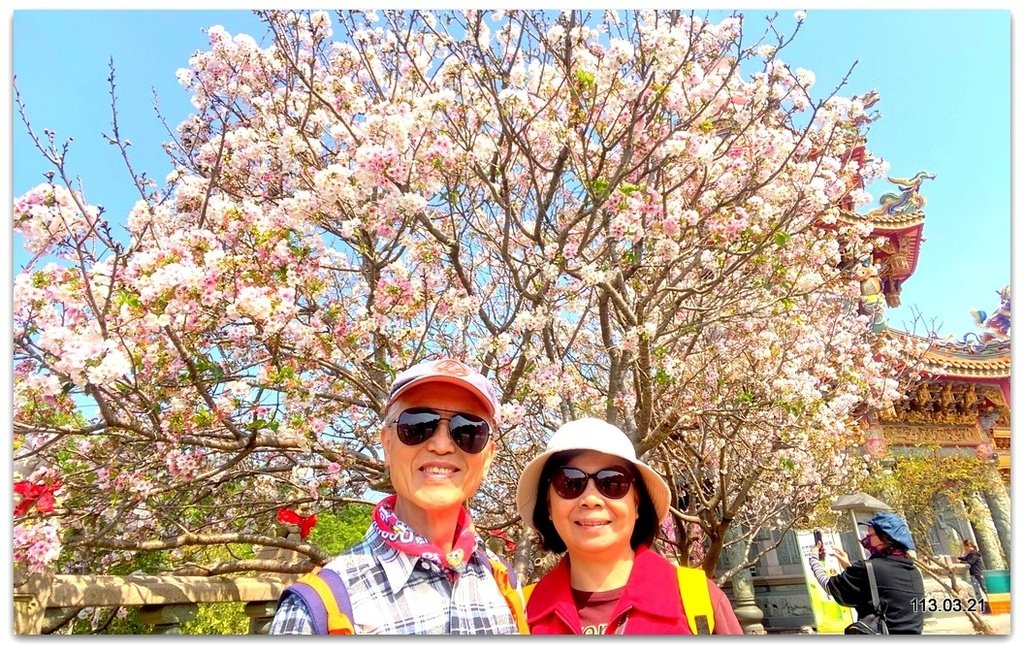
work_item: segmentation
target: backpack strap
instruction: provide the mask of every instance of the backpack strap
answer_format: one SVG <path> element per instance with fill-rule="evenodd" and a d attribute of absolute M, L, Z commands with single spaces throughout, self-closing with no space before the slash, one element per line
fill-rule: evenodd
<path fill-rule="evenodd" d="M 677 566 L 677 577 L 680 595 L 691 633 L 708 635 L 712 633 L 715 625 L 714 612 L 707 576 L 702 569 L 682 566 Z M 524 600 L 527 604 L 537 583 L 531 583 L 522 588 Z"/>
<path fill-rule="evenodd" d="M 482 556 L 489 567 L 503 597 L 508 605 L 515 620 L 519 633 L 524 634 L 529 633 L 524 610 L 524 599 L 518 588 L 518 580 L 513 569 L 496 556 L 491 555 L 488 550 L 484 550 Z"/>
<path fill-rule="evenodd" d="M 529 584 L 522 587 L 524 603 L 528 604 L 531 595 L 537 584 L 536 582 Z"/>
<path fill-rule="evenodd" d="M 329 569 L 323 568 L 304 575 L 282 593 L 280 600 L 290 595 L 294 595 L 302 601 L 312 617 L 314 633 L 319 635 L 330 634 L 335 635 L 355 633 L 352 621 L 352 608 L 347 588 L 339 574 Z"/>
<path fill-rule="evenodd" d="M 702 569 L 683 566 L 677 566 L 677 574 L 680 594 L 684 611 L 692 634 L 711 634 L 715 628 L 714 612 L 707 577 Z"/>
<path fill-rule="evenodd" d="M 294 595 L 302 601 L 312 617 L 314 633 L 320 635 L 327 634 L 338 635 L 355 633 L 352 621 L 352 608 L 347 588 L 339 574 L 329 569 L 323 568 L 303 575 L 282 593 L 279 603 L 287 596 Z M 501 560 L 497 558 L 493 558 L 485 552 L 482 556 L 495 579 L 501 593 L 512 613 L 520 633 L 528 633 L 522 597 L 517 587 L 518 582 L 514 571 Z"/>
<path fill-rule="evenodd" d="M 878 615 L 884 620 L 888 605 L 886 601 L 880 599 L 878 592 L 875 574 L 871 558 L 865 561 L 869 583 L 869 587 L 871 595 L 873 612 Z"/>

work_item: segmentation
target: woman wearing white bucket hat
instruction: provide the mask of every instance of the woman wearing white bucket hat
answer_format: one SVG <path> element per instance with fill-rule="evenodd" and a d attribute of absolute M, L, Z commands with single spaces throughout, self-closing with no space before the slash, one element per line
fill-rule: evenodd
<path fill-rule="evenodd" d="M 540 532 L 542 549 L 566 554 L 555 568 L 536 584 L 527 603 L 527 620 L 532 634 L 678 634 L 695 633 L 688 620 L 684 599 L 679 598 L 681 590 L 676 567 L 650 547 L 668 510 L 670 488 L 657 472 L 637 458 L 632 442 L 620 429 L 600 419 L 586 418 L 564 424 L 552 437 L 545 451 L 526 464 L 517 487 L 517 508 L 525 524 Z M 710 598 L 715 634 L 743 634 L 726 596 L 714 583 L 701 576 L 699 588 L 704 603 Z M 696 602 L 688 602 L 693 612 Z M 702 591 L 706 581 L 708 593 Z"/>

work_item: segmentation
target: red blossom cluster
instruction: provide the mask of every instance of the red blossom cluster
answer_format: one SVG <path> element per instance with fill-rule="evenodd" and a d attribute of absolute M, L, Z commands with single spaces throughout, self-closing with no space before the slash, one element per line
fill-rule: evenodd
<path fill-rule="evenodd" d="M 300 536 L 303 540 L 307 538 L 309 534 L 317 522 L 317 517 L 314 513 L 308 516 L 303 516 L 299 514 L 287 507 L 283 507 L 278 510 L 277 519 L 280 523 L 298 525 Z"/>
<path fill-rule="evenodd" d="M 54 494 L 61 486 L 61 482 L 55 482 L 51 484 L 41 483 L 35 483 L 27 481 L 13 483 L 14 492 L 21 495 L 22 499 L 14 508 L 13 513 L 15 517 L 24 516 L 33 506 L 42 514 L 47 514 L 54 511 Z"/>

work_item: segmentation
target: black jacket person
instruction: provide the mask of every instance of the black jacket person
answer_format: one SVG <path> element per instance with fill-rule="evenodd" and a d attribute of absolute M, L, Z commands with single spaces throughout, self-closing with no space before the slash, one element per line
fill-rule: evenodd
<path fill-rule="evenodd" d="M 890 634 L 922 634 L 924 621 L 924 588 L 922 576 L 907 553 L 915 547 L 908 528 L 903 520 L 894 514 L 882 512 L 859 524 L 867 527 L 867 532 L 860 542 L 869 553 L 874 571 L 880 602 L 884 601 L 886 620 Z M 816 554 L 810 558 L 811 569 L 820 585 L 839 603 L 857 609 L 858 619 L 872 613 L 870 588 L 865 561 L 858 561 L 852 564 L 841 549 L 831 551 L 845 569 L 838 575 L 829 577 L 821 567 Z"/>
<path fill-rule="evenodd" d="M 964 555 L 957 558 L 960 562 L 965 563 L 969 566 L 969 574 L 977 603 L 981 606 L 984 595 L 987 590 L 983 573 L 984 569 L 984 564 L 981 555 L 973 541 L 966 539 L 963 541 L 964 551 Z"/>

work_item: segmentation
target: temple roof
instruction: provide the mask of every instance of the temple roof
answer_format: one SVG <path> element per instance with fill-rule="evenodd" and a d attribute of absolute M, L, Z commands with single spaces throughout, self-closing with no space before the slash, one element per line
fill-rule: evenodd
<path fill-rule="evenodd" d="M 877 211 L 873 211 L 866 214 L 856 213 L 845 210 L 841 212 L 843 218 L 852 222 L 872 224 L 872 233 L 876 235 L 907 232 L 923 226 L 925 219 L 924 211 L 916 210 L 903 213 L 888 213 Z"/>
<path fill-rule="evenodd" d="M 887 332 L 899 338 L 907 338 L 930 343 L 924 355 L 924 372 L 928 375 L 939 377 L 987 380 L 996 380 L 1009 379 L 1011 372 L 1011 349 L 1009 339 L 984 341 L 979 338 L 960 340 L 951 339 L 933 340 L 892 329 Z"/>
<path fill-rule="evenodd" d="M 1011 371 L 1011 360 L 1009 342 L 1005 342 L 1005 347 L 986 348 L 978 352 L 971 352 L 958 345 L 952 345 L 936 341 L 925 355 L 926 371 L 935 375 L 985 379 L 996 379 L 1009 378 Z"/>
<path fill-rule="evenodd" d="M 936 175 L 922 171 L 910 178 L 888 177 L 888 181 L 897 186 L 897 190 L 881 194 L 878 207 L 866 213 L 856 213 L 850 205 L 840 211 L 840 219 L 852 223 L 867 224 L 871 227 L 872 237 L 883 239 L 883 243 L 877 246 L 872 255 L 872 263 L 878 266 L 878 275 L 887 304 L 891 307 L 897 307 L 900 303 L 901 284 L 914 274 L 920 254 L 925 217 L 923 210 L 926 201 L 919 191 L 924 181 L 935 179 Z"/>

